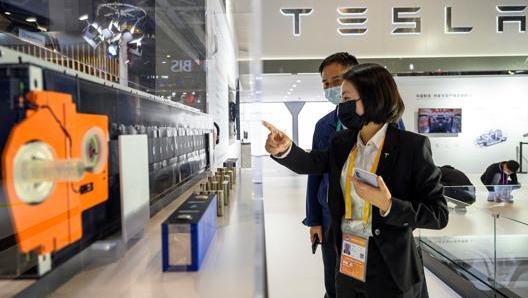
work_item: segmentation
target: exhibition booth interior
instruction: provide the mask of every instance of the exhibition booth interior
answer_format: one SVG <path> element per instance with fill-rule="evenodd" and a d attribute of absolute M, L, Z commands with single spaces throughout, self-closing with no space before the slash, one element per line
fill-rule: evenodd
<path fill-rule="evenodd" d="M 142 238 L 151 218 L 176 200 L 226 161 L 237 136 L 237 69 L 233 39 L 227 26 L 225 1 L 64 1 L 0 1 L 0 118 L 2 122 L 0 130 L 0 281 L 3 297 L 45 297 L 76 274 L 88 268 L 88 257 L 121 257 Z M 216 205 L 216 197 L 198 202 Z M 215 235 L 210 227 L 209 235 Z"/>
<path fill-rule="evenodd" d="M 487 297 L 492 294 L 501 297 L 526 297 L 528 288 L 525 246 L 526 242 L 528 206 L 526 184 L 526 128 L 528 124 L 526 100 L 528 78 L 524 75 L 479 75 L 473 73 L 469 75 L 443 76 L 433 76 L 401 74 L 395 77 L 399 89 L 406 106 L 403 119 L 407 130 L 421 133 L 429 137 L 435 163 L 439 166 L 451 166 L 465 173 L 472 185 L 444 186 L 444 193 L 449 202 L 451 212 L 448 226 L 440 231 L 422 230 L 415 232 L 423 251 L 426 267 L 438 276 L 463 297 Z M 305 149 L 311 148 L 313 129 L 317 120 L 336 107 L 331 104 L 315 100 L 305 102 L 299 114 L 292 114 L 285 104 L 280 102 L 242 103 L 242 126 L 252 128 L 248 131 L 265 133 L 256 119 L 264 119 L 271 122 L 291 136 L 296 135 L 293 130 L 297 129 L 297 142 Z M 498 201 L 489 202 L 490 192 L 495 192 L 494 187 L 481 182 L 480 177 L 490 164 L 512 159 L 520 162 L 518 177 L 521 188 L 508 186 L 503 190 L 497 191 Z M 251 138 L 253 152 L 258 155 L 265 155 L 263 143 L 265 138 Z M 295 83 L 301 88 L 315 81 L 305 76 Z"/>
<path fill-rule="evenodd" d="M 141 238 L 150 220 L 197 184 L 202 192 L 191 196 L 195 205 L 181 205 L 188 209 L 207 201 L 200 212 L 208 217 L 203 234 L 210 239 L 214 236 L 217 215 L 228 212 L 226 200 L 241 161 L 228 159 L 239 154 L 242 134 L 247 155 L 265 156 L 264 144 L 267 133 L 260 120 L 267 120 L 291 136 L 303 148 L 310 149 L 315 122 L 335 107 L 323 99 L 317 65 L 328 50 L 309 43 L 320 32 L 350 32 L 327 27 L 333 22 L 311 22 L 308 13 L 297 13 L 304 27 L 276 1 L 269 1 L 261 11 L 264 23 L 261 42 L 264 73 L 248 74 L 247 85 L 239 73 L 235 41 L 226 18 L 226 0 L 120 1 L 22 1 L 0 0 L 0 160 L 0 284 L 9 297 L 47 296 L 78 272 L 89 270 L 83 258 L 88 253 L 118 259 Z M 408 130 L 429 136 L 435 164 L 452 166 L 468 176 L 472 185 L 447 186 L 443 189 L 451 210 L 449 225 L 440 231 L 423 230 L 415 231 L 424 255 L 425 266 L 460 294 L 469 297 L 528 297 L 528 191 L 527 186 L 528 104 L 528 77 L 525 64 L 500 64 L 501 59 L 489 59 L 500 63 L 488 69 L 458 61 L 472 61 L 462 49 L 471 48 L 462 37 L 446 45 L 446 58 L 436 58 L 443 49 L 427 54 L 436 41 L 431 23 L 423 23 L 425 46 L 416 46 L 420 31 L 394 37 L 386 27 L 406 23 L 389 19 L 377 28 L 368 27 L 373 34 L 357 36 L 336 33 L 336 45 L 344 49 L 357 47 L 359 61 L 382 63 L 393 73 L 406 107 L 402 119 Z M 520 188 L 497 189 L 480 181 L 480 176 L 490 164 L 507 160 L 518 160 Z M 266 82 L 272 78 L 295 83 L 297 89 L 312 90 L 309 96 L 266 96 Z M 509 6 L 495 14 L 517 13 L 516 18 L 481 27 L 496 35 L 495 24 L 508 23 L 501 38 L 510 39 L 522 25 L 524 6 Z M 187 219 L 177 214 L 163 221 L 163 245 L 166 250 L 176 237 L 191 239 L 191 229 L 171 226 Z M 170 264 L 170 252 L 158 257 L 163 270 L 199 270 L 197 265 Z M 504 42 L 505 49 L 490 49 L 478 54 L 485 56 L 498 52 L 517 59 L 521 55 Z M 382 9 L 392 11 L 396 20 L 401 12 L 388 4 L 371 8 L 373 16 L 380 18 Z M 291 59 L 314 67 L 310 69 L 294 69 L 276 62 Z M 333 20 L 336 8 L 328 9 L 318 4 L 312 9 Z M 435 12 L 425 7 L 402 13 L 423 13 L 423 19 L 434 19 Z M 199 184 L 217 168 L 223 167 L 218 180 Z M 395 52 L 383 53 L 385 40 Z M 306 57 L 293 56 L 301 48 L 306 49 Z M 339 17 L 358 17 L 345 12 L 338 10 Z M 446 70 L 437 67 L 453 57 Z M 191 250 L 187 248 L 184 258 L 191 259 Z M 200 259 L 208 250 L 200 247 Z M 488 12 L 491 21 L 499 18 Z M 489 201 L 491 191 L 498 196 Z M 343 36 L 358 39 L 342 41 Z M 285 40 L 279 47 L 276 39 Z M 258 176 L 253 182 L 262 183 Z"/>

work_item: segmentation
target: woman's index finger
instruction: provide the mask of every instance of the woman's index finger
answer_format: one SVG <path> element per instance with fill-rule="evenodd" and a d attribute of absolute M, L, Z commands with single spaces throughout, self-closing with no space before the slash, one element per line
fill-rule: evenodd
<path fill-rule="evenodd" d="M 271 124 L 268 122 L 263 120 L 262 123 L 271 133 L 276 133 L 278 132 L 277 128 L 276 128 Z"/>

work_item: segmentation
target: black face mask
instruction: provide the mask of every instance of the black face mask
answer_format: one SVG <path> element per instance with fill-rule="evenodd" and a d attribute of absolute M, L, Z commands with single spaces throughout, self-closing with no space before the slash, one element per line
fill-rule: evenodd
<path fill-rule="evenodd" d="M 344 126 L 349 129 L 361 129 L 365 123 L 364 118 L 356 113 L 356 101 L 346 101 L 348 102 L 343 102 L 338 105 L 337 115 L 339 119 Z"/>

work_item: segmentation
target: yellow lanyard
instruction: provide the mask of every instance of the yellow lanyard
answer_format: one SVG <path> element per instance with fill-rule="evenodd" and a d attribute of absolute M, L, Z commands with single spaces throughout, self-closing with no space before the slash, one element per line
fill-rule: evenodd
<path fill-rule="evenodd" d="M 345 180 L 345 219 L 352 220 L 352 210 L 351 187 L 351 183 L 352 173 L 355 163 L 356 156 L 358 149 L 355 144 L 349 155 L 349 163 L 347 169 Z M 363 224 L 366 225 L 368 221 L 370 214 L 371 207 L 369 202 L 365 201 L 363 206 L 362 219 Z M 376 173 L 380 158 L 383 146 L 384 140 L 382 140 L 375 158 L 370 172 Z"/>

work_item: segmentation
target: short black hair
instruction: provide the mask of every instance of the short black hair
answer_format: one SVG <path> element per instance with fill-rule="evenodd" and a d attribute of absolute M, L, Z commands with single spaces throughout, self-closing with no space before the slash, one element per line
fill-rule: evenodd
<path fill-rule="evenodd" d="M 337 52 L 325 58 L 322 62 L 319 67 L 319 73 L 322 74 L 324 68 L 328 65 L 335 63 L 337 63 L 343 66 L 346 66 L 351 67 L 359 64 L 358 60 L 357 59 L 354 55 L 352 55 L 347 52 Z"/>
<path fill-rule="evenodd" d="M 364 117 L 365 123 L 373 122 L 378 124 L 389 123 L 397 123 L 401 117 L 405 108 L 404 104 L 393 77 L 389 71 L 380 65 L 372 63 L 361 64 L 352 68 L 343 75 L 343 80 L 349 82 L 354 85 L 359 94 L 365 109 Z"/>
<path fill-rule="evenodd" d="M 519 170 L 520 165 L 517 161 L 513 160 L 510 160 L 506 162 L 506 165 L 509 170 L 513 172 L 517 172 L 518 168 Z"/>

